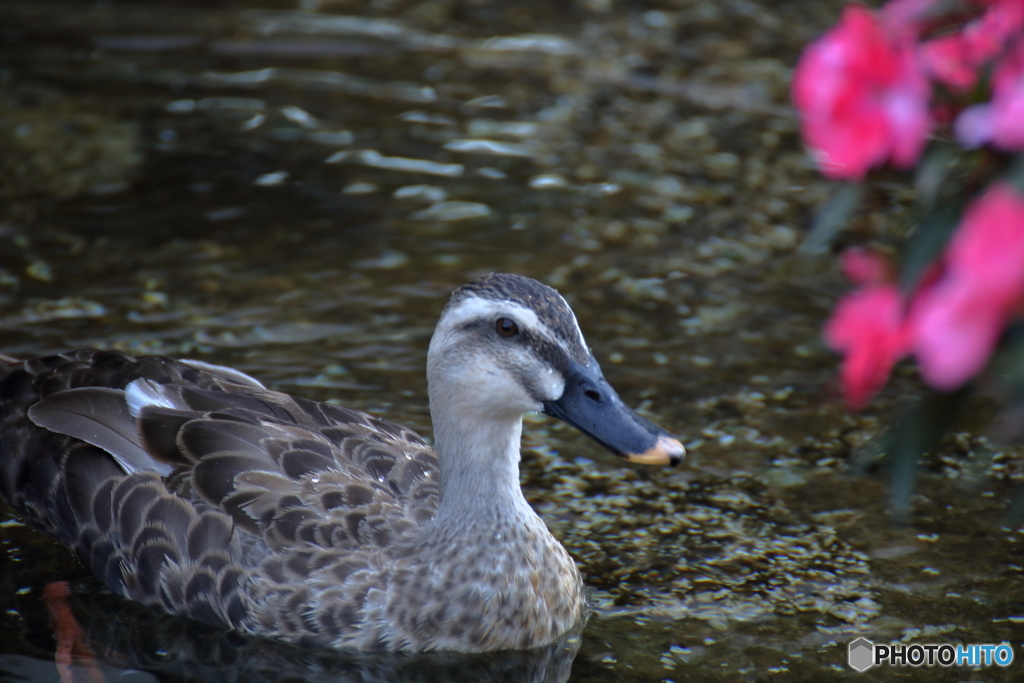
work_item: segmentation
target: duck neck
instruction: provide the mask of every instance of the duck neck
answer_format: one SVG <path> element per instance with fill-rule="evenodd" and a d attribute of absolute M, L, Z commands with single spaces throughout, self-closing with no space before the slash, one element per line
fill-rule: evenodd
<path fill-rule="evenodd" d="M 439 460 L 440 504 L 437 517 L 450 518 L 457 515 L 464 525 L 477 519 L 488 524 L 499 522 L 499 518 L 534 518 L 535 514 L 524 498 L 519 481 L 520 444 L 522 427 L 522 416 L 495 417 L 476 414 L 472 410 L 435 406 L 432 406 L 435 446 Z"/>

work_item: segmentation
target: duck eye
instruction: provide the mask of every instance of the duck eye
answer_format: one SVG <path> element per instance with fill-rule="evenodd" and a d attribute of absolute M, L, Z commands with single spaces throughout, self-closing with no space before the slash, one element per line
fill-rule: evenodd
<path fill-rule="evenodd" d="M 496 320 L 495 328 L 498 334 L 503 337 L 512 337 L 519 333 L 518 327 L 514 321 L 508 318 L 503 317 Z"/>

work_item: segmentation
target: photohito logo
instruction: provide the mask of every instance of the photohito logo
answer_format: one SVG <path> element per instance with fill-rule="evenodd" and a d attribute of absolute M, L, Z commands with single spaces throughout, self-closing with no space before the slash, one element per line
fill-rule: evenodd
<path fill-rule="evenodd" d="M 904 645 L 896 643 L 885 645 L 877 645 L 862 637 L 850 642 L 848 650 L 848 662 L 851 668 L 861 672 L 875 665 L 886 664 L 893 666 L 969 666 L 978 667 L 996 665 L 1004 668 L 1013 662 L 1014 652 L 1009 643 L 960 645 L 944 644 L 924 644 Z"/>

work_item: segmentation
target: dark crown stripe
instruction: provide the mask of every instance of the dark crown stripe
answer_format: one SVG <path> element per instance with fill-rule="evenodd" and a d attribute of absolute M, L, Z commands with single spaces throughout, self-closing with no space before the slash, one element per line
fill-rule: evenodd
<path fill-rule="evenodd" d="M 503 273 L 492 273 L 460 287 L 453 292 L 446 309 L 457 305 L 468 298 L 474 297 L 497 302 L 511 302 L 535 312 L 541 322 L 560 340 L 571 357 L 578 362 L 587 363 L 590 353 L 581 343 L 575 317 L 563 298 L 556 290 L 533 279 L 518 275 Z"/>

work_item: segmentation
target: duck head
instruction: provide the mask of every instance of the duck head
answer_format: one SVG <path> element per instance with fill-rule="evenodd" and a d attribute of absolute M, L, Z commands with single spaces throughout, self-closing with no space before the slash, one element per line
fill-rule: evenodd
<path fill-rule="evenodd" d="M 686 454 L 683 445 L 666 431 L 627 407 L 605 378 L 584 338 L 572 310 L 556 290 L 529 278 L 508 274 L 492 274 L 456 289 L 446 306 L 432 338 L 428 355 L 428 379 L 432 410 L 439 404 L 466 420 L 521 419 L 527 412 L 540 412 L 562 420 L 583 432 L 614 454 L 632 462 L 676 466 Z"/>

